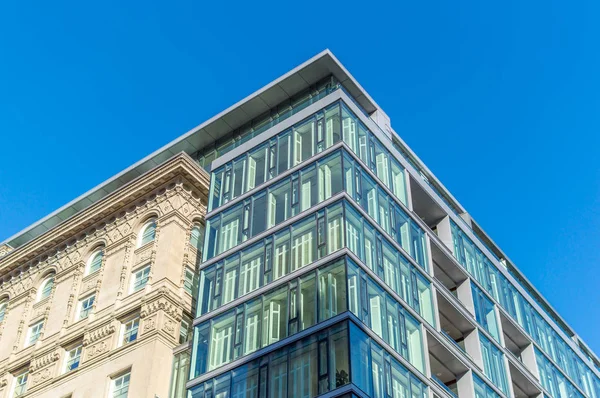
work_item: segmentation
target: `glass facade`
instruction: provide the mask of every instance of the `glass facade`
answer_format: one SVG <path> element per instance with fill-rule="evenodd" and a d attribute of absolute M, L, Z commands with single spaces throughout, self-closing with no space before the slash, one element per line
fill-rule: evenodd
<path fill-rule="evenodd" d="M 412 209 L 408 172 L 402 165 L 408 161 L 425 181 L 456 215 L 461 212 L 399 143 L 390 141 L 380 129 L 375 132 L 343 100 L 336 100 L 291 126 L 267 133 L 242 155 L 231 156 L 212 170 L 204 244 L 197 237 L 194 245 L 203 253 L 198 273 L 196 317 L 189 367 L 191 397 L 314 397 L 348 384 L 373 397 L 426 397 L 431 387 L 435 396 L 462 395 L 456 379 L 443 382 L 444 373 L 433 370 L 426 342 L 426 334 L 438 335 L 441 327 L 434 291 L 446 287 L 433 276 L 435 260 L 429 250 L 431 231 Z M 600 397 L 600 381 L 509 280 L 464 232 L 467 224 L 450 222 L 453 254 L 472 278 L 473 321 L 480 344 L 478 350 L 449 336 L 437 340 L 459 344 L 468 361 L 481 360 L 482 370 L 475 363 L 468 379 L 477 398 L 492 398 L 510 395 L 512 382 L 502 341 L 503 330 L 496 304 L 513 318 L 536 343 L 537 370 L 524 363 L 533 375 L 539 370 L 539 394 L 563 398 L 562 389 L 572 396 Z M 198 155 L 199 163 L 207 162 L 250 140 L 341 87 L 330 78 L 296 101 L 255 120 L 226 139 L 213 155 Z M 323 330 L 321 322 L 336 323 Z M 521 352 L 514 355 L 523 361 Z"/>
<path fill-rule="evenodd" d="M 566 343 L 562 337 L 553 329 L 511 283 L 473 243 L 456 224 L 451 223 L 454 246 L 454 254 L 457 259 L 467 270 L 471 275 L 499 304 L 524 330 L 532 339 L 540 350 L 554 361 L 563 372 L 567 375 L 590 397 L 595 398 L 600 397 L 600 380 Z M 482 291 L 478 291 L 483 295 Z"/>
<path fill-rule="evenodd" d="M 480 333 L 479 336 L 481 345 L 481 349 L 484 366 L 484 373 L 492 382 L 495 385 L 503 392 L 507 395 L 509 395 L 508 383 L 505 364 L 504 361 L 504 356 L 500 350 L 493 343 Z"/>

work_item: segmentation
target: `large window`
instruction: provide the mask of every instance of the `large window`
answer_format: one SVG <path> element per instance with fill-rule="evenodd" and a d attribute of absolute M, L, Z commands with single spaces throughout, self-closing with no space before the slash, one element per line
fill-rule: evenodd
<path fill-rule="evenodd" d="M 101 268 L 103 257 L 103 251 L 101 250 L 96 250 L 90 257 L 87 264 L 85 274 L 87 275 L 92 274 L 96 272 Z"/>
<path fill-rule="evenodd" d="M 135 341 L 138 337 L 139 325 L 140 320 L 139 316 L 129 319 L 122 323 L 120 333 L 119 346 Z"/>
<path fill-rule="evenodd" d="M 262 397 L 274 398 L 297 397 L 312 398 L 350 383 L 348 330 L 345 323 L 310 336 L 290 346 L 278 350 L 258 360 L 253 361 L 206 382 L 191 388 L 191 398 L 220 397 L 251 398 Z"/>
<path fill-rule="evenodd" d="M 214 369 L 240 357 L 277 342 L 282 339 L 306 329 L 318 321 L 323 321 L 347 310 L 345 262 L 341 259 L 307 274 L 241 305 L 235 309 L 197 326 L 196 338 L 194 348 L 195 368 L 196 376 L 210 370 Z M 202 353 L 208 353 L 208 364 L 204 363 Z"/>
<path fill-rule="evenodd" d="M 198 311 L 198 316 L 211 311 L 237 298 L 247 294 L 269 283 L 310 264 L 316 260 L 344 247 L 343 218 L 343 207 L 341 203 L 335 203 L 317 214 L 313 214 L 251 246 L 245 248 L 212 266 L 202 270 L 200 276 L 200 291 Z"/>
<path fill-rule="evenodd" d="M 80 320 L 88 317 L 89 314 L 93 308 L 94 300 L 95 302 L 95 295 L 92 295 L 84 299 L 80 300 L 78 307 L 78 319 Z"/>
<path fill-rule="evenodd" d="M 427 386 L 418 379 L 386 352 L 355 325 L 350 323 L 351 358 L 352 370 L 351 378 L 353 383 L 363 390 L 368 396 L 379 398 L 389 397 L 400 398 L 408 397 L 419 398 L 427 398 Z"/>
<path fill-rule="evenodd" d="M 399 244 L 406 253 L 426 270 L 428 266 L 428 262 L 425 233 L 408 215 L 381 187 L 374 179 L 370 177 L 361 164 L 344 152 L 344 176 L 345 190 L 363 209 L 370 217 L 376 223 L 395 241 Z"/>
<path fill-rule="evenodd" d="M 324 110 L 318 112 L 292 128 L 282 133 L 248 153 L 226 164 L 214 172 L 211 181 L 209 210 L 213 210 L 248 191 L 258 187 L 267 181 L 295 166 L 307 160 L 314 155 L 328 148 L 340 140 L 340 103 L 336 103 Z"/>
<path fill-rule="evenodd" d="M 479 335 L 481 344 L 481 348 L 484 366 L 484 374 L 502 391 L 508 395 L 509 393 L 504 357 L 501 351 L 490 341 L 480 333 Z"/>
<path fill-rule="evenodd" d="M 391 296 L 384 292 L 382 288 L 361 269 L 349 260 L 348 265 L 348 297 L 350 310 L 396 351 L 422 372 L 425 372 L 423 340 L 420 323 L 415 319 Z"/>
<path fill-rule="evenodd" d="M 138 240 L 138 247 L 143 246 L 153 241 L 154 241 L 156 233 L 156 220 L 152 219 L 142 226 Z"/>
<path fill-rule="evenodd" d="M 497 301 L 540 347 L 544 353 L 554 360 L 559 367 L 570 376 L 572 380 L 590 396 L 600 396 L 600 380 L 569 346 L 561 336 L 550 326 L 517 289 L 465 234 L 455 223 L 451 221 L 454 254 L 456 258 L 482 287 L 489 294 Z"/>
<path fill-rule="evenodd" d="M 64 368 L 63 373 L 69 372 L 78 368 L 80 363 L 82 351 L 82 346 L 83 345 L 79 344 L 70 349 L 65 351 Z"/>
<path fill-rule="evenodd" d="M 185 386 L 189 372 L 190 356 L 190 352 L 186 350 L 174 355 L 170 385 L 170 398 L 183 398 L 187 396 Z"/>
<path fill-rule="evenodd" d="M 45 299 L 50 296 L 51 293 L 54 285 L 54 281 L 55 279 L 54 275 L 51 275 L 43 280 L 40 286 L 40 289 L 38 293 L 37 301 L 40 301 Z"/>
<path fill-rule="evenodd" d="M 234 247 L 248 239 L 269 229 L 327 199 L 343 190 L 343 182 L 341 177 L 342 165 L 341 151 L 320 160 L 274 185 L 259 192 L 237 205 L 212 218 L 208 222 L 208 248 L 205 259 L 209 259 Z"/>
<path fill-rule="evenodd" d="M 127 373 L 120 375 L 116 377 L 112 378 L 111 383 L 110 393 L 110 397 L 115 398 L 127 398 L 128 396 L 129 387 L 131 375 L 128 371 Z"/>
<path fill-rule="evenodd" d="M 411 263 L 380 234 L 350 205 L 345 205 L 347 246 L 366 266 L 374 272 L 403 299 L 413 308 L 421 314 L 433 326 L 433 310 L 430 285 L 429 281 Z"/>
<path fill-rule="evenodd" d="M 474 285 L 472 285 L 473 299 L 474 300 L 475 314 L 477 321 L 483 326 L 485 330 L 489 332 L 496 341 L 500 342 L 499 330 L 498 327 L 495 310 L 493 303 L 485 296 L 481 290 Z"/>
<path fill-rule="evenodd" d="M 141 268 L 140 268 L 132 273 L 132 276 L 130 290 L 131 293 L 135 292 L 144 288 L 147 283 L 149 279 L 150 269 L 151 269 L 150 265 L 147 265 Z"/>
<path fill-rule="evenodd" d="M 192 227 L 190 234 L 190 246 L 197 250 L 199 254 L 200 256 L 201 254 L 204 237 L 204 226 L 202 225 L 197 224 Z"/>
<path fill-rule="evenodd" d="M 13 391 L 12 396 L 15 397 L 19 397 L 24 395 L 27 391 L 28 371 L 24 371 L 16 375 L 15 378 L 13 386 Z"/>
<path fill-rule="evenodd" d="M 579 397 L 583 398 L 583 396 L 568 380 L 537 348 L 535 350 L 536 360 L 540 376 L 540 381 L 543 387 L 555 398 L 568 398 Z"/>
<path fill-rule="evenodd" d="M 36 323 L 29 327 L 26 340 L 26 346 L 29 346 L 37 342 L 41 335 L 43 329 L 44 323 L 44 321 L 40 321 Z"/>
<path fill-rule="evenodd" d="M 498 394 L 489 386 L 481 379 L 473 373 L 473 378 L 475 394 L 475 398 L 500 398 L 500 395 Z"/>

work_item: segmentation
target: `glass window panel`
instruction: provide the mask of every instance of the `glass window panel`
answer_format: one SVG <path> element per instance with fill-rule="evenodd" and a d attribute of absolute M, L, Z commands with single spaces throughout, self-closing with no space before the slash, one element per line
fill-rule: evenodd
<path fill-rule="evenodd" d="M 287 291 L 287 286 L 286 286 L 264 296 L 263 304 L 262 341 L 262 347 L 275 343 L 283 338 L 287 337 L 287 323 L 288 305 L 287 300 L 288 296 Z"/>
<path fill-rule="evenodd" d="M 288 219 L 291 215 L 291 179 L 287 179 L 282 182 L 269 189 L 267 204 L 267 228 L 270 228 Z"/>
<path fill-rule="evenodd" d="M 247 294 L 257 289 L 261 286 L 261 278 L 263 271 L 264 243 L 260 241 L 260 243 L 244 250 L 242 253 L 240 273 L 239 284 L 239 294 L 237 297 Z"/>
<path fill-rule="evenodd" d="M 292 265 L 291 270 L 292 272 L 313 262 L 316 257 L 316 225 L 313 217 L 309 217 L 292 227 Z"/>
<path fill-rule="evenodd" d="M 266 230 L 267 226 L 267 196 L 265 192 L 259 194 L 252 197 L 252 221 L 251 236 L 255 236 L 261 233 Z"/>
<path fill-rule="evenodd" d="M 315 324 L 316 318 L 316 293 L 317 291 L 315 279 L 315 274 L 313 273 L 307 275 L 300 279 L 300 296 L 299 301 L 300 323 L 300 330 L 303 330 Z"/>
<path fill-rule="evenodd" d="M 214 369 L 232 360 L 233 336 L 234 323 L 235 317 L 233 311 L 216 318 L 211 323 L 209 357 L 209 363 L 208 370 Z"/>
<path fill-rule="evenodd" d="M 264 145 L 256 149 L 251 152 L 248 157 L 247 168 L 246 191 L 248 191 L 262 184 L 266 180 L 267 156 L 267 152 L 268 146 Z"/>
<path fill-rule="evenodd" d="M 343 261 L 339 261 L 319 271 L 319 322 L 324 320 L 346 311 L 346 283 L 345 266 Z"/>
<path fill-rule="evenodd" d="M 315 152 L 315 119 L 311 119 L 301 125 L 293 127 L 294 153 L 294 166 L 310 158 Z"/>
<path fill-rule="evenodd" d="M 278 158 L 278 165 L 277 163 L 278 174 L 282 173 L 290 168 L 291 160 L 291 144 L 290 144 L 292 133 L 288 131 L 278 137 L 278 148 L 277 152 Z"/>

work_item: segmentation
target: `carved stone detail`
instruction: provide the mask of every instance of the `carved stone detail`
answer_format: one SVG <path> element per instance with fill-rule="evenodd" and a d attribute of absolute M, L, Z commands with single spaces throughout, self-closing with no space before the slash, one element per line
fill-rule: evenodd
<path fill-rule="evenodd" d="M 143 305 L 140 314 L 141 318 L 147 317 L 161 310 L 165 312 L 169 316 L 175 319 L 181 319 L 181 312 L 179 307 L 169 300 L 163 297 L 152 301 Z"/>
<path fill-rule="evenodd" d="M 60 354 L 58 351 L 54 351 L 34 360 L 30 370 L 34 372 L 51 364 L 59 360 L 60 356 Z"/>
<path fill-rule="evenodd" d="M 98 342 L 86 349 L 86 355 L 88 360 L 98 356 L 107 352 L 110 350 L 110 339 L 106 339 Z"/>
<path fill-rule="evenodd" d="M 114 333 L 116 330 L 115 324 L 109 324 L 88 333 L 83 340 L 83 346 L 87 346 L 97 341 L 107 337 Z"/>
<path fill-rule="evenodd" d="M 6 244 L 1 246 L 0 247 L 0 258 L 6 255 L 12 251 L 13 249 L 10 245 Z"/>

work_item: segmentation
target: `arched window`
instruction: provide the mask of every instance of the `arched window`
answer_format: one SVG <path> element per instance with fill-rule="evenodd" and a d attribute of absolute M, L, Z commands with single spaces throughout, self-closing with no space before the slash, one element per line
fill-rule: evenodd
<path fill-rule="evenodd" d="M 99 270 L 102 264 L 103 255 L 103 251 L 102 250 L 98 250 L 92 254 L 89 259 L 87 265 L 85 274 L 88 275 L 93 273 Z"/>
<path fill-rule="evenodd" d="M 204 227 L 200 225 L 196 225 L 191 229 L 190 242 L 191 246 L 195 247 L 199 252 L 201 251 L 203 243 L 204 233 Z"/>
<path fill-rule="evenodd" d="M 8 303 L 8 299 L 4 299 L 0 301 L 0 322 L 2 322 L 4 320 Z"/>
<path fill-rule="evenodd" d="M 42 282 L 40 290 L 38 294 L 38 301 L 40 301 L 48 297 L 50 294 L 52 290 L 54 283 L 54 275 L 52 275 L 48 277 Z"/>
<path fill-rule="evenodd" d="M 155 220 L 151 220 L 145 224 L 142 228 L 140 234 L 138 247 L 144 246 L 146 244 L 154 240 L 155 238 L 156 226 L 156 222 Z"/>

